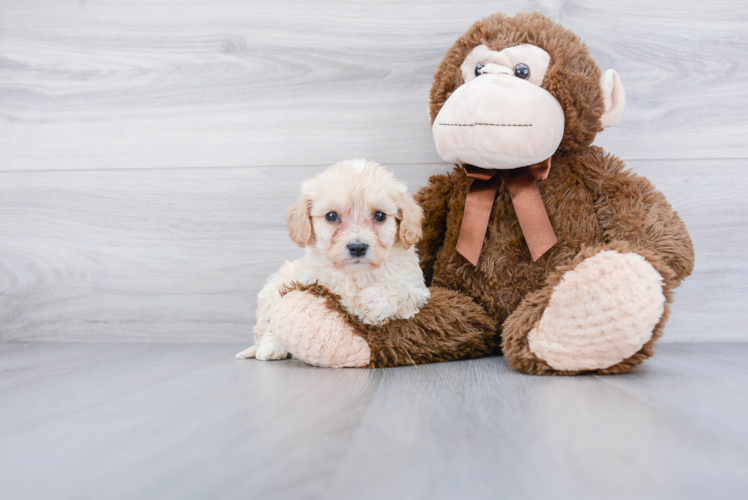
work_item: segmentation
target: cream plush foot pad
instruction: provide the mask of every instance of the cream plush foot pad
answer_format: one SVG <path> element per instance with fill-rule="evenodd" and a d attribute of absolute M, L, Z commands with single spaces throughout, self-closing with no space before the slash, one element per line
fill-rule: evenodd
<path fill-rule="evenodd" d="M 529 349 L 554 369 L 568 371 L 600 369 L 612 366 L 636 353 L 650 338 L 664 311 L 665 300 L 661 276 L 642 256 L 632 253 L 620 253 L 609 250 L 600 252 L 582 262 L 574 269 L 566 273 L 554 290 L 549 303 L 536 327 L 528 333 Z"/>
<path fill-rule="evenodd" d="M 295 290 L 285 295 L 273 312 L 271 323 L 271 329 L 280 343 L 297 358 L 309 364 L 325 367 L 363 367 L 369 365 L 371 357 L 370 347 L 362 337 L 354 333 L 352 328 L 338 312 L 329 309 L 324 298 L 307 292 Z"/>

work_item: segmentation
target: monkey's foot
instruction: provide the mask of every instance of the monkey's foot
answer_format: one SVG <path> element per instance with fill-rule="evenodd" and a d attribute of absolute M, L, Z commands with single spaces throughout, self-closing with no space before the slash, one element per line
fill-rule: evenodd
<path fill-rule="evenodd" d="M 366 340 L 356 333 L 355 327 L 341 311 L 331 308 L 327 298 L 307 291 L 295 290 L 287 293 L 275 307 L 271 321 L 271 328 L 277 340 L 295 357 L 309 364 L 325 367 L 364 367 L 369 365 L 371 360 L 371 350 Z"/>
<path fill-rule="evenodd" d="M 654 330 L 664 313 L 666 300 L 663 290 L 663 278 L 645 258 L 638 254 L 605 250 L 585 259 L 573 269 L 567 272 L 553 290 L 550 300 L 539 321 L 526 337 L 529 350 L 553 369 L 563 371 L 582 371 L 608 368 L 636 354 L 652 337 Z"/>

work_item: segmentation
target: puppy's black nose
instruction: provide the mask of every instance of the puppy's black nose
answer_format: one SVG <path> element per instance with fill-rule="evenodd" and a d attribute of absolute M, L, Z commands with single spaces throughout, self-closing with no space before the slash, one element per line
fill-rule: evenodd
<path fill-rule="evenodd" d="M 368 246 L 367 244 L 359 242 L 353 242 L 348 245 L 348 249 L 350 254 L 355 257 L 360 257 L 366 254 Z"/>

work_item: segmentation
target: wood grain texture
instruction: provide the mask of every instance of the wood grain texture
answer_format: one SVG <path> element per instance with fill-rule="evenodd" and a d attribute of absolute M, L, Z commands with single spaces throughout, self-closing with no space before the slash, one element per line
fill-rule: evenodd
<path fill-rule="evenodd" d="M 742 499 L 748 486 L 748 435 L 744 423 L 748 402 L 747 344 L 669 344 L 637 372 L 613 377 L 533 377 L 511 370 L 502 358 L 374 370 L 314 368 L 295 360 L 268 362 L 233 360 L 233 353 L 243 345 L 24 344 L 0 343 L 0 487 L 4 498 L 106 499 L 361 498 L 454 498 L 695 499 L 699 498 Z"/>
<path fill-rule="evenodd" d="M 303 252 L 287 238 L 284 209 L 295 201 L 302 180 L 322 170 L 318 167 L 280 167 L 273 169 L 186 169 L 0 173 L 0 340 L 104 340 L 177 342 L 250 341 L 257 293 L 265 281 L 287 259 L 299 258 Z M 393 166 L 404 181 L 420 180 L 445 166 L 424 165 L 415 167 Z"/>
<path fill-rule="evenodd" d="M 587 42 L 600 65 L 617 69 L 627 90 L 628 108 L 621 125 L 602 134 L 598 142 L 625 159 L 747 158 L 748 86 L 747 4 L 741 0 L 710 2 L 671 0 L 661 2 L 577 0 L 562 1 L 396 2 L 377 0 L 305 2 L 271 2 L 227 0 L 180 2 L 178 7 L 165 0 L 60 2 L 55 0 L 1 0 L 0 11 L 0 170 L 214 167 L 329 164 L 341 158 L 371 157 L 387 163 L 438 162 L 426 116 L 428 93 L 436 66 L 450 45 L 474 21 L 493 12 L 540 11 L 575 31 Z"/>
<path fill-rule="evenodd" d="M 628 93 L 628 109 L 621 124 L 601 134 L 597 142 L 655 181 L 686 221 L 697 246 L 696 272 L 679 292 L 664 340 L 745 340 L 748 226 L 745 163 L 748 151 L 747 37 L 748 5 L 741 1 L 699 2 L 591 1 L 392 2 L 384 1 L 261 2 L 232 0 L 169 2 L 162 0 L 61 2 L 49 0 L 0 0 L 0 340 L 228 342 L 249 340 L 257 290 L 282 261 L 301 255 L 287 238 L 282 213 L 295 198 L 301 180 L 344 158 L 364 157 L 388 164 L 414 188 L 424 184 L 429 174 L 449 168 L 437 158 L 426 116 L 427 97 L 434 71 L 447 48 L 474 21 L 493 12 L 541 11 L 575 31 L 587 42 L 601 66 L 618 69 Z"/>
<path fill-rule="evenodd" d="M 286 259 L 297 259 L 303 252 L 288 239 L 284 219 L 285 207 L 294 202 L 301 182 L 324 168 L 292 166 L 271 168 L 120 170 L 110 171 L 0 172 L 0 340 L 27 341 L 55 341 L 249 342 L 257 294 L 266 278 Z M 748 177 L 742 160 L 693 161 L 633 161 L 630 166 L 653 181 L 663 191 L 689 227 L 696 247 L 696 271 L 678 292 L 664 340 L 746 340 L 744 296 L 748 295 L 748 200 L 743 193 Z M 451 167 L 443 165 L 387 165 L 413 189 L 425 183 L 429 175 Z"/>

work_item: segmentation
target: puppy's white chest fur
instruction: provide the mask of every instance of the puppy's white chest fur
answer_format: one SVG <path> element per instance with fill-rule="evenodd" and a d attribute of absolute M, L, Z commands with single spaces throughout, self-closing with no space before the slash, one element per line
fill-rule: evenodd
<path fill-rule="evenodd" d="M 270 328 L 270 322 L 275 305 L 280 301 L 284 287 L 295 282 L 306 284 L 319 283 L 340 297 L 341 304 L 361 322 L 372 325 L 381 325 L 392 319 L 407 319 L 413 317 L 428 300 L 430 292 L 425 285 L 415 249 L 394 249 L 390 258 L 376 269 L 357 273 L 334 269 L 311 248 L 302 259 L 284 263 L 276 274 L 272 275 L 258 295 L 257 323 L 254 329 L 255 345 L 237 354 L 237 358 L 244 359 L 255 357 L 262 360 L 282 359 L 288 356 L 288 352 L 277 342 Z"/>
<path fill-rule="evenodd" d="M 392 318 L 405 319 L 412 317 L 426 302 L 430 293 L 424 283 L 415 248 L 403 249 L 393 249 L 390 258 L 377 268 L 370 270 L 365 269 L 359 272 L 351 272 L 350 267 L 343 270 L 336 269 L 325 262 L 323 257 L 312 249 L 308 249 L 304 258 L 286 264 L 290 280 L 306 284 L 318 282 L 340 297 L 343 306 L 363 323 L 374 325 L 382 325 Z M 279 274 L 285 272 L 282 267 Z"/>

